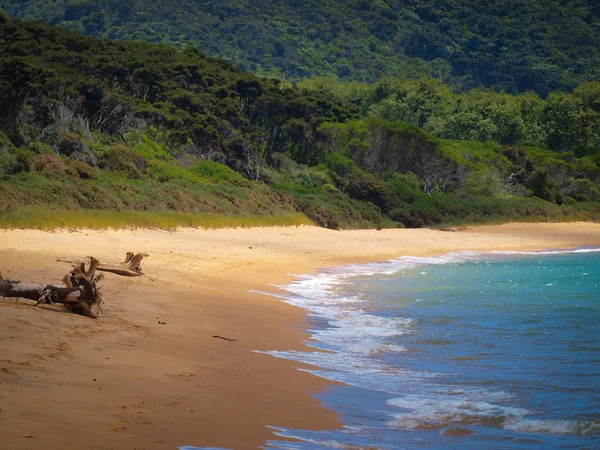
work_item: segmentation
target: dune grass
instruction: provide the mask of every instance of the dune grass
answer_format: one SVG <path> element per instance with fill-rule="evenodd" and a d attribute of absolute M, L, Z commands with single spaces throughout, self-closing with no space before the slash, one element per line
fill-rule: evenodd
<path fill-rule="evenodd" d="M 129 211 L 82 210 L 56 210 L 38 207 L 27 207 L 19 210 L 0 212 L 0 229 L 37 229 L 44 230 L 69 229 L 121 229 L 154 228 L 172 230 L 182 227 L 187 227 L 208 229 L 225 228 L 245 228 L 254 227 L 315 225 L 303 214 L 299 213 L 276 215 L 258 215 L 236 216 L 207 213 L 194 214 L 190 213 L 173 212 Z"/>

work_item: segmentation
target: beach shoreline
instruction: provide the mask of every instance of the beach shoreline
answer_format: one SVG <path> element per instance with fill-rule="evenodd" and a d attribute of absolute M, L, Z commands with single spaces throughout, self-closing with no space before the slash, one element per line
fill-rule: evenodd
<path fill-rule="evenodd" d="M 143 261 L 144 277 L 130 279 L 108 274 L 102 283 L 104 298 L 103 316 L 98 321 L 74 315 L 59 306 L 32 307 L 29 301 L 0 298 L 0 431 L 7 448 L 175 448 L 182 445 L 234 448 L 255 448 L 274 437 L 267 425 L 304 429 L 327 429 L 339 426 L 338 417 L 312 396 L 332 384 L 298 369 L 300 364 L 252 351 L 302 349 L 307 338 L 305 311 L 254 291 L 278 292 L 276 286 L 288 284 L 295 275 L 311 273 L 323 268 L 358 263 L 381 262 L 402 256 L 434 256 L 456 251 L 534 251 L 600 245 L 600 225 L 588 223 L 539 223 L 473 227 L 449 231 L 418 229 L 336 231 L 313 227 L 209 230 L 184 229 L 172 232 L 158 230 L 56 231 L 16 230 L 0 231 L 0 271 L 4 277 L 44 283 L 58 283 L 71 266 L 55 259 L 94 256 L 106 263 L 120 262 L 127 251 L 143 251 L 151 255 Z"/>

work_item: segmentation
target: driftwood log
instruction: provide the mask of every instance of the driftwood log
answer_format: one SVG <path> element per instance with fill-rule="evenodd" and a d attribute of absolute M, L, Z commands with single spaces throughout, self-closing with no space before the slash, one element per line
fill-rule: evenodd
<path fill-rule="evenodd" d="M 96 258 L 90 257 L 90 263 L 87 271 L 84 263 L 77 264 L 63 279 L 65 286 L 46 285 L 44 286 L 33 283 L 23 283 L 19 281 L 0 279 L 0 296 L 18 298 L 25 298 L 37 301 L 36 306 L 42 303 L 53 304 L 57 303 L 64 304 L 70 311 L 96 319 L 100 315 L 102 299 L 98 284 L 104 275 L 94 275 L 100 263 Z"/>
<path fill-rule="evenodd" d="M 34 300 L 38 300 L 41 295 L 43 286 L 35 283 L 29 283 L 13 280 L 3 280 L 0 274 L 0 296 L 18 298 L 24 298 Z"/>
<path fill-rule="evenodd" d="M 146 253 L 139 253 L 135 254 L 132 252 L 127 252 L 125 259 L 121 266 L 117 265 L 103 265 L 101 264 L 95 269 L 99 271 L 114 273 L 123 276 L 141 276 L 143 273 L 141 267 L 142 258 L 150 256 Z M 82 261 L 70 259 L 58 259 L 58 261 L 80 264 Z"/>

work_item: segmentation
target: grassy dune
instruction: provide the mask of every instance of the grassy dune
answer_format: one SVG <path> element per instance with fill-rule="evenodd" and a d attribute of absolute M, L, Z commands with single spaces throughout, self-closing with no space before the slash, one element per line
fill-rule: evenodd
<path fill-rule="evenodd" d="M 173 230 L 179 227 L 188 227 L 209 229 L 222 228 L 313 225 L 315 224 L 302 213 L 274 215 L 229 216 L 207 213 L 198 214 L 175 212 L 120 211 L 86 210 L 74 211 L 32 207 L 28 207 L 20 210 L 0 212 L 0 228 L 7 229 L 32 229 L 51 230 L 63 228 L 72 229 L 120 229 L 155 228 Z"/>

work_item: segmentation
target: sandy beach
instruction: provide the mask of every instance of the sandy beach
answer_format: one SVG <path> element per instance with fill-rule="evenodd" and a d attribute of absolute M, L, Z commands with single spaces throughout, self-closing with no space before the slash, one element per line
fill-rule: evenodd
<path fill-rule="evenodd" d="M 336 231 L 313 227 L 206 230 L 184 229 L 174 232 L 143 229 L 124 231 L 97 231 L 87 230 L 46 232 L 30 230 L 0 231 L 0 272 L 4 278 L 58 284 L 71 265 L 56 259 L 94 256 L 104 263 L 120 263 L 127 251 L 150 253 L 143 263 L 144 277 L 127 278 L 108 273 L 102 283 L 104 303 L 102 317 L 96 320 L 72 314 L 60 305 L 34 307 L 30 300 L 0 299 L 0 448 L 174 449 L 183 445 L 252 449 L 274 436 L 267 425 L 309 429 L 325 429 L 339 426 L 337 415 L 321 406 L 312 395 L 328 387 L 325 381 L 299 370 L 299 364 L 252 352 L 258 350 L 300 349 L 307 338 L 304 312 L 281 302 L 275 297 L 250 292 L 271 291 L 293 279 L 294 274 L 310 273 L 328 266 L 383 261 L 404 255 L 437 255 L 460 250 L 538 250 L 600 245 L 600 224 L 583 223 L 548 224 L 544 223 L 473 227 L 446 231 L 419 229 Z"/>

